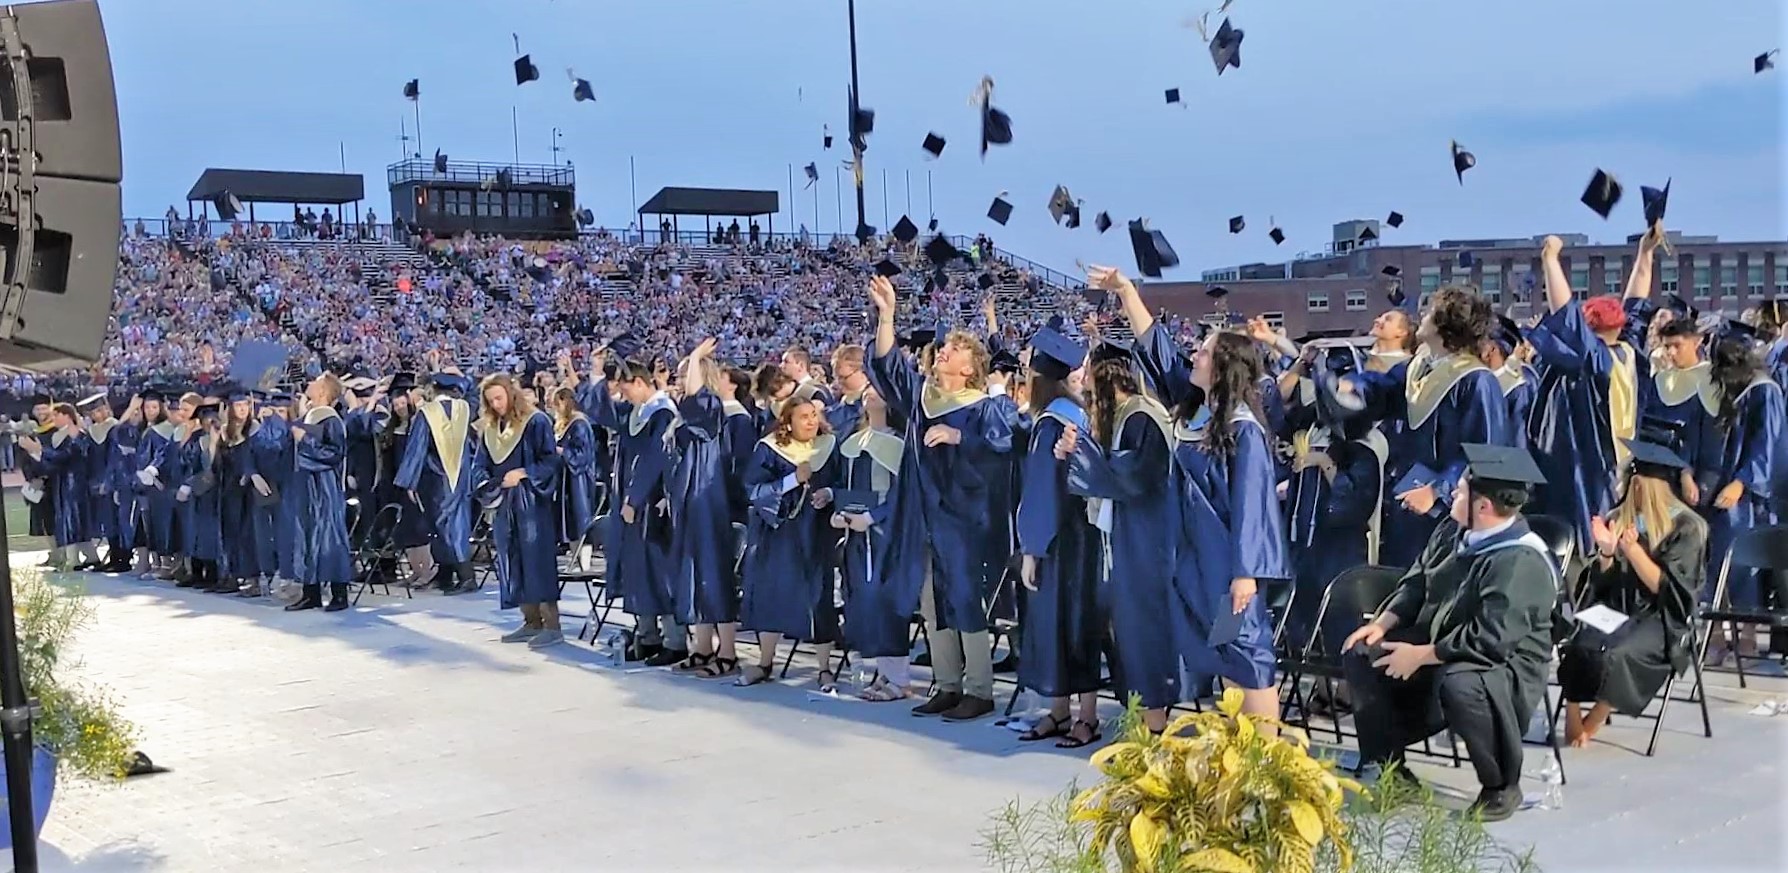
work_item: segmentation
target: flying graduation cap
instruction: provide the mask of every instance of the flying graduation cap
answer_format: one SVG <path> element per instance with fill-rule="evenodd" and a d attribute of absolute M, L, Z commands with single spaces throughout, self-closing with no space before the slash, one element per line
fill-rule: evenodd
<path fill-rule="evenodd" d="M 530 55 L 523 54 L 515 60 L 513 66 L 516 85 L 519 86 L 531 81 L 538 81 L 540 74 L 537 66 L 532 63 Z"/>
<path fill-rule="evenodd" d="M 1287 236 L 1282 229 L 1277 226 L 1275 222 L 1270 222 L 1272 225 L 1268 234 L 1276 245 L 1282 244 Z"/>
<path fill-rule="evenodd" d="M 440 173 L 445 173 L 447 169 L 448 155 L 437 148 L 433 160 L 433 164 L 435 172 Z"/>
<path fill-rule="evenodd" d="M 590 226 L 594 224 L 594 219 L 593 212 L 587 208 L 581 208 L 575 214 L 575 218 L 579 225 L 586 227 Z"/>
<path fill-rule="evenodd" d="M 403 87 L 403 95 L 405 98 L 413 101 L 419 99 L 419 79 L 410 79 Z"/>
<path fill-rule="evenodd" d="M 829 125 L 822 125 L 822 140 L 824 149 L 831 149 L 833 144 L 833 137 L 829 131 Z"/>
<path fill-rule="evenodd" d="M 592 101 L 596 100 L 591 83 L 587 80 L 573 76 L 573 95 L 576 102 Z"/>
<path fill-rule="evenodd" d="M 1384 222 L 1393 228 L 1400 228 L 1404 221 L 1404 217 L 1400 212 L 1392 211 Z"/>
<path fill-rule="evenodd" d="M 934 132 L 927 134 L 921 147 L 934 158 L 940 157 L 946 145 L 946 139 Z"/>
<path fill-rule="evenodd" d="M 1222 75 L 1225 69 L 1231 67 L 1239 69 L 1241 65 L 1240 50 L 1244 35 L 1244 31 L 1232 27 L 1227 17 L 1221 24 L 1209 44 L 1210 53 L 1218 75 Z"/>
<path fill-rule="evenodd" d="M 1102 211 L 1096 216 L 1094 225 L 1097 230 L 1101 234 L 1105 232 L 1112 226 L 1113 222 L 1108 213 Z"/>
<path fill-rule="evenodd" d="M 1139 271 L 1146 277 L 1161 278 L 1163 268 L 1177 267 L 1180 262 L 1176 252 L 1160 230 L 1149 230 L 1142 219 L 1129 221 L 1128 230 Z"/>
<path fill-rule="evenodd" d="M 1062 222 L 1063 217 L 1075 209 L 1074 201 L 1068 189 L 1064 186 L 1058 184 L 1053 191 L 1048 205 L 1048 209 L 1054 220 L 1058 225 Z"/>
<path fill-rule="evenodd" d="M 1666 185 L 1661 189 L 1654 188 L 1647 186 L 1641 186 L 1641 194 L 1646 225 L 1649 229 L 1663 221 L 1666 211 L 1671 179 L 1667 179 Z"/>
<path fill-rule="evenodd" d="M 1175 104 L 1180 104 L 1183 106 L 1181 99 L 1181 93 L 1179 88 L 1170 88 L 1165 90 L 1165 102 L 1170 105 Z"/>
<path fill-rule="evenodd" d="M 903 215 L 901 219 L 895 225 L 892 230 L 894 236 L 902 243 L 910 243 L 915 240 L 919 232 L 917 227 L 908 216 Z"/>
<path fill-rule="evenodd" d="M 1463 185 L 1463 174 L 1466 170 L 1471 169 L 1476 165 L 1475 155 L 1461 146 L 1457 141 L 1453 140 L 1450 147 L 1452 156 L 1452 162 L 1460 184 Z"/>
<path fill-rule="evenodd" d="M 1005 191 L 996 196 L 990 206 L 987 214 L 990 219 L 1003 226 L 1008 222 L 1014 208 L 1011 203 L 1004 199 Z"/>
<path fill-rule="evenodd" d="M 1755 57 L 1753 65 L 1754 69 L 1754 74 L 1760 74 L 1769 69 L 1774 67 L 1773 58 L 1781 51 L 1778 49 L 1766 52 Z"/>
<path fill-rule="evenodd" d="M 233 220 L 243 209 L 241 201 L 227 189 L 218 193 L 212 198 L 212 202 L 216 209 L 221 220 L 228 221 Z"/>
<path fill-rule="evenodd" d="M 873 132 L 875 114 L 873 110 L 861 106 L 856 92 L 854 88 L 849 91 L 849 141 L 855 151 L 867 151 L 867 135 Z"/>
<path fill-rule="evenodd" d="M 1244 216 L 1240 215 L 1236 215 L 1228 220 L 1228 229 L 1230 234 L 1238 234 L 1244 230 L 1246 225 Z"/>
<path fill-rule="evenodd" d="M 1013 138 L 1010 116 L 1003 111 L 993 106 L 991 100 L 994 84 L 991 76 L 984 76 L 971 99 L 971 103 L 978 104 L 981 111 L 981 153 L 983 160 L 990 145 L 1009 145 Z"/>
<path fill-rule="evenodd" d="M 819 175 L 815 163 L 811 162 L 804 167 L 805 174 L 808 180 L 808 185 L 803 189 L 811 188 L 817 181 Z"/>
<path fill-rule="evenodd" d="M 1581 199 L 1584 204 L 1606 220 L 1623 195 L 1623 188 L 1613 175 L 1601 169 L 1597 169 Z"/>

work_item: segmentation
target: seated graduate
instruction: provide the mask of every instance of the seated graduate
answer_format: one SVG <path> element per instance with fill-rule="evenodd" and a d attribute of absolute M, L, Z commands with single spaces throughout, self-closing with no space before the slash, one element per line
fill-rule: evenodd
<path fill-rule="evenodd" d="M 1603 726 L 1612 709 L 1634 717 L 1641 714 L 1672 673 L 1679 674 L 1690 665 L 1695 598 L 1705 579 L 1706 524 L 1672 489 L 1688 465 L 1666 445 L 1646 439 L 1627 442 L 1633 460 L 1622 499 L 1609 518 L 1597 517 L 1591 521 L 1595 555 L 1586 572 L 1589 604 L 1615 610 L 1627 619 L 1610 634 L 1580 621 L 1561 650 L 1558 673 L 1566 708 L 1566 739 L 1572 747 L 1585 746 Z M 1581 705 L 1594 702 L 1586 718 Z"/>
<path fill-rule="evenodd" d="M 839 631 L 828 536 L 830 513 L 820 512 L 831 504 L 832 485 L 840 465 L 833 458 L 836 440 L 826 429 L 822 407 L 813 401 L 783 403 L 773 431 L 759 442 L 752 461 L 742 474 L 751 505 L 746 550 L 742 564 L 743 597 L 740 612 L 740 628 L 759 632 L 760 663 L 745 667 L 737 684 L 748 687 L 768 680 L 774 669 L 778 645 L 784 636 L 813 644 L 820 667 L 815 683 L 823 694 L 835 690 L 836 676 L 830 665 L 831 650 Z"/>
<path fill-rule="evenodd" d="M 560 623 L 557 555 L 558 511 L 555 501 L 561 464 L 550 418 L 528 401 L 511 376 L 495 373 L 481 382 L 480 444 L 473 461 L 472 487 L 479 504 L 496 508 L 491 520 L 492 549 L 502 609 L 520 608 L 524 623 L 500 638 L 507 643 L 525 642 L 534 650 L 564 642 Z"/>
<path fill-rule="evenodd" d="M 874 658 L 877 677 L 859 692 L 859 698 L 872 702 L 893 702 L 909 698 L 910 610 L 903 610 L 896 591 L 885 582 L 891 553 L 890 521 L 896 511 L 897 484 L 905 443 L 887 421 L 887 407 L 873 387 L 861 391 L 857 431 L 842 441 L 838 449 L 843 463 L 839 495 L 835 497 L 831 526 L 845 534 L 840 571 L 846 588 L 844 625 L 849 646 L 862 658 Z"/>
<path fill-rule="evenodd" d="M 1070 393 L 1068 376 L 1083 363 L 1087 350 L 1059 332 L 1044 327 L 1031 339 L 1031 407 L 1035 417 L 1019 467 L 1019 494 L 1015 526 L 1021 557 L 1020 580 L 1027 591 L 1022 614 L 1023 635 L 1017 668 L 1019 685 L 1033 690 L 1048 701 L 1049 711 L 1020 740 L 1028 743 L 1059 737 L 1058 748 L 1078 748 L 1102 739 L 1096 708 L 1106 623 L 1098 599 L 1103 556 L 1100 531 L 1088 518 L 1086 498 L 1070 493 L 1068 482 L 1069 464 L 1056 457 L 1057 444 L 1069 430 L 1088 431 L 1088 420 L 1077 393 Z M 1078 709 L 1070 723 L 1070 697 L 1078 697 Z"/>
<path fill-rule="evenodd" d="M 1464 742 L 1482 788 L 1472 807 L 1486 822 L 1508 819 L 1521 805 L 1522 735 L 1535 708 L 1543 698 L 1552 645 L 1550 630 L 1558 583 L 1554 559 L 1543 541 L 1530 531 L 1519 510 L 1543 477 L 1527 450 L 1467 443 L 1468 477 L 1455 491 L 1450 523 L 1439 525 L 1418 563 L 1407 572 L 1376 617 L 1353 633 L 1342 644 L 1342 666 L 1352 693 L 1362 765 L 1396 765 L 1393 777 L 1416 781 L 1404 768 L 1404 748 L 1448 728 Z"/>

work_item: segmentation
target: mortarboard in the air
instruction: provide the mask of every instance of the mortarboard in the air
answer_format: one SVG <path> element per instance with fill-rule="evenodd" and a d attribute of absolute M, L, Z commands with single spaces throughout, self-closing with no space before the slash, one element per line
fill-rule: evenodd
<path fill-rule="evenodd" d="M 1379 235 L 1370 225 L 1363 227 L 1358 237 L 1358 241 L 1363 243 L 1377 240 Z"/>
<path fill-rule="evenodd" d="M 246 340 L 236 344 L 228 374 L 230 380 L 242 385 L 269 387 L 285 367 L 290 351 L 280 343 L 261 340 Z"/>
<path fill-rule="evenodd" d="M 622 358 L 626 359 L 634 357 L 643 346 L 643 342 L 630 332 L 624 332 L 608 342 L 607 348 L 613 351 Z"/>
<path fill-rule="evenodd" d="M 1457 256 L 1457 265 L 1462 268 L 1471 268 L 1475 263 L 1475 257 L 1473 253 L 1469 251 L 1460 251 Z"/>
<path fill-rule="evenodd" d="M 1241 65 L 1240 50 L 1245 31 L 1233 27 L 1227 17 L 1220 25 L 1208 46 L 1218 75 L 1222 74 L 1226 68 L 1231 67 L 1239 69 Z"/>
<path fill-rule="evenodd" d="M 868 223 L 862 223 L 857 226 L 855 235 L 859 242 L 866 242 L 877 234 L 876 228 Z"/>
<path fill-rule="evenodd" d="M 445 173 L 447 169 L 448 155 L 437 148 L 432 162 L 436 173 Z"/>
<path fill-rule="evenodd" d="M 1078 202 L 1076 204 L 1069 206 L 1065 213 L 1066 219 L 1064 226 L 1069 229 L 1077 229 L 1081 224 L 1081 208 Z"/>
<path fill-rule="evenodd" d="M 1312 330 L 1293 340 L 1296 344 L 1303 345 L 1323 340 L 1348 338 L 1357 335 L 1359 331 L 1349 328 L 1334 328 L 1328 329 Z"/>
<path fill-rule="evenodd" d="M 1649 436 L 1636 439 L 1623 437 L 1622 442 L 1629 449 L 1636 472 L 1643 472 L 1649 475 L 1674 481 L 1678 471 L 1685 469 L 1689 466 L 1670 446 L 1650 440 Z"/>
<path fill-rule="evenodd" d="M 1218 301 L 1229 294 L 1229 289 L 1221 285 L 1210 285 L 1205 292 L 1206 296 Z"/>
<path fill-rule="evenodd" d="M 515 59 L 513 66 L 516 85 L 520 86 L 531 81 L 539 80 L 539 69 L 531 62 L 531 56 L 525 54 Z"/>
<path fill-rule="evenodd" d="M 219 218 L 225 221 L 233 220 L 243 209 L 242 204 L 236 196 L 226 189 L 213 196 L 212 202 L 217 211 Z"/>
<path fill-rule="evenodd" d="M 1381 274 L 1394 279 L 1399 278 L 1402 272 L 1401 268 L 1395 265 L 1386 265 L 1380 270 Z"/>
<path fill-rule="evenodd" d="M 977 287 L 982 290 L 986 290 L 993 287 L 997 282 L 991 273 L 983 272 L 977 275 L 976 283 Z"/>
<path fill-rule="evenodd" d="M 1102 211 L 1096 216 L 1094 224 L 1099 233 L 1104 233 L 1112 226 L 1113 222 L 1108 213 Z"/>
<path fill-rule="evenodd" d="M 1089 360 L 1094 363 L 1109 360 L 1118 360 L 1128 362 L 1132 360 L 1133 344 L 1130 340 L 1119 338 L 1104 338 L 1092 348 L 1089 355 Z"/>
<path fill-rule="evenodd" d="M 1241 232 L 1245 229 L 1245 217 L 1241 215 L 1237 215 L 1228 219 L 1228 229 L 1230 234 L 1237 234 Z"/>
<path fill-rule="evenodd" d="M 941 267 L 959 258 L 962 254 L 945 235 L 939 234 L 931 239 L 924 248 L 925 253 L 931 262 Z"/>
<path fill-rule="evenodd" d="M 1165 90 L 1165 102 L 1170 105 L 1181 102 L 1181 96 L 1180 89 L 1176 88 L 1170 88 Z"/>
<path fill-rule="evenodd" d="M 1056 223 L 1060 224 L 1064 216 L 1073 208 L 1074 204 L 1072 196 L 1066 187 L 1058 184 L 1053 191 L 1048 204 L 1048 210 Z"/>
<path fill-rule="evenodd" d="M 982 106 L 982 120 L 981 153 L 984 158 L 989 145 L 1009 145 L 1012 141 L 1011 119 L 1004 111 L 992 106 L 990 100 Z"/>
<path fill-rule="evenodd" d="M 76 408 L 84 411 L 95 407 L 103 403 L 107 400 L 107 393 L 103 390 L 82 399 L 75 404 Z"/>
<path fill-rule="evenodd" d="M 1269 229 L 1269 236 L 1276 245 L 1282 244 L 1286 237 L 1285 233 L 1279 227 L 1275 226 Z"/>
<path fill-rule="evenodd" d="M 1005 373 L 1016 373 L 1021 369 L 1021 363 L 1019 357 L 1008 351 L 1002 351 L 992 355 L 990 359 L 990 371 Z"/>
<path fill-rule="evenodd" d="M 1030 367 L 1043 376 L 1059 380 L 1064 379 L 1085 361 L 1087 353 L 1086 348 L 1058 331 L 1045 327 L 1035 332 L 1029 344 L 1032 351 Z"/>
<path fill-rule="evenodd" d="M 933 217 L 929 219 L 927 227 L 928 231 L 935 233 L 938 230 L 939 222 L 937 218 Z"/>
<path fill-rule="evenodd" d="M 1003 226 L 1008 222 L 1014 207 L 1001 196 L 996 196 L 990 206 L 987 214 L 990 219 Z"/>
<path fill-rule="evenodd" d="M 1753 67 L 1755 74 L 1760 74 L 1766 70 L 1774 67 L 1773 57 L 1779 53 L 1779 49 L 1770 51 L 1759 55 L 1754 58 Z"/>
<path fill-rule="evenodd" d="M 575 102 L 593 101 L 596 99 L 593 91 L 593 87 L 587 79 L 575 78 L 573 84 L 573 94 Z"/>
<path fill-rule="evenodd" d="M 580 208 L 574 215 L 575 219 L 580 226 L 588 227 L 594 224 L 594 216 L 592 211 L 587 208 Z"/>
<path fill-rule="evenodd" d="M 940 331 L 936 325 L 916 327 L 909 333 L 906 342 L 907 347 L 916 351 L 922 349 L 935 343 L 940 336 L 945 335 L 945 331 Z"/>
<path fill-rule="evenodd" d="M 1661 189 L 1654 188 L 1647 186 L 1641 186 L 1641 193 L 1646 226 L 1649 228 L 1664 220 L 1666 212 L 1671 180 L 1667 178 L 1666 185 Z"/>
<path fill-rule="evenodd" d="M 919 232 L 918 227 L 912 223 L 909 217 L 903 215 L 901 219 L 897 222 L 892 231 L 894 236 L 902 243 L 910 243 L 915 240 Z"/>
<path fill-rule="evenodd" d="M 824 149 L 828 149 L 832 148 L 833 142 L 833 137 L 829 131 L 829 125 L 822 125 L 822 144 Z"/>
<path fill-rule="evenodd" d="M 807 188 L 811 188 L 814 183 L 817 182 L 819 176 L 816 164 L 811 162 L 804 167 L 804 172 L 808 181 Z"/>
<path fill-rule="evenodd" d="M 890 259 L 884 258 L 875 265 L 875 271 L 878 275 L 889 278 L 899 277 L 902 273 L 902 269 Z"/>
<path fill-rule="evenodd" d="M 405 83 L 403 87 L 403 95 L 406 99 L 415 100 L 419 98 L 419 79 L 412 79 Z"/>
<path fill-rule="evenodd" d="M 1581 198 L 1581 202 L 1605 219 L 1609 217 L 1613 209 L 1622 197 L 1623 188 L 1613 175 L 1601 169 L 1597 169 Z"/>
<path fill-rule="evenodd" d="M 927 134 L 922 144 L 922 148 L 927 152 L 934 157 L 941 157 L 942 152 L 946 146 L 946 139 L 933 132 Z"/>
<path fill-rule="evenodd" d="M 1148 229 L 1141 219 L 1129 221 L 1128 230 L 1139 271 L 1146 277 L 1161 278 L 1163 268 L 1177 267 L 1180 262 L 1177 254 L 1161 231 Z"/>
<path fill-rule="evenodd" d="M 1474 489 L 1484 486 L 1512 486 L 1520 488 L 1546 484 L 1546 479 L 1528 450 L 1515 447 L 1467 443 L 1461 445 Z"/>
<path fill-rule="evenodd" d="M 1385 224 L 1389 225 L 1392 229 L 1400 228 L 1404 221 L 1404 217 L 1400 212 L 1392 211 L 1386 219 Z"/>
<path fill-rule="evenodd" d="M 1474 168 L 1476 164 L 1476 159 L 1473 153 L 1463 148 L 1455 139 L 1451 144 L 1452 163 L 1460 184 L 1463 185 L 1463 173 L 1467 170 Z"/>

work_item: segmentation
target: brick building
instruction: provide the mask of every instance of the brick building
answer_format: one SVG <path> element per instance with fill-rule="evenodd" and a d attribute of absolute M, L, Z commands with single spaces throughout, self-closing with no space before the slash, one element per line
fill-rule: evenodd
<path fill-rule="evenodd" d="M 1506 239 L 1445 240 L 1433 245 L 1391 245 L 1383 243 L 1380 222 L 1356 220 L 1334 225 L 1334 241 L 1320 250 L 1280 264 L 1251 264 L 1206 271 L 1198 282 L 1150 281 L 1140 287 L 1148 306 L 1203 320 L 1221 319 L 1223 307 L 1242 315 L 1262 315 L 1294 337 L 1314 331 L 1367 328 L 1375 316 L 1389 307 L 1387 266 L 1397 268 L 1408 307 L 1424 301 L 1435 289 L 1450 284 L 1470 284 L 1485 292 L 1499 309 L 1520 318 L 1529 312 L 1530 291 L 1543 287 L 1538 260 L 1538 248 L 1545 235 Z M 1788 296 L 1788 241 L 1725 242 L 1713 237 L 1669 233 L 1673 256 L 1660 253 L 1653 270 L 1653 294 L 1678 293 L 1698 309 L 1734 316 L 1762 301 Z M 1633 265 L 1638 236 L 1618 245 L 1594 245 L 1582 234 L 1565 234 L 1564 265 L 1579 296 L 1621 292 Z M 1229 290 L 1221 303 L 1206 294 L 1215 285 Z M 1364 230 L 1370 228 L 1369 242 L 1358 242 Z"/>

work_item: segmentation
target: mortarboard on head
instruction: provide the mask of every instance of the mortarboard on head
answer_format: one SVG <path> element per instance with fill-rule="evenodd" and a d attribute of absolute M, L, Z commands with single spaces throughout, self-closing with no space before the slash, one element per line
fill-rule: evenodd
<path fill-rule="evenodd" d="M 531 81 L 539 80 L 539 69 L 532 63 L 530 55 L 523 55 L 515 59 L 513 66 L 516 85 L 521 85 Z"/>
<path fill-rule="evenodd" d="M 268 399 L 270 403 L 278 405 L 284 405 L 292 403 L 294 399 L 293 395 L 289 392 L 283 391 L 277 391 L 270 393 Z"/>
<path fill-rule="evenodd" d="M 607 348 L 612 350 L 623 359 L 629 359 L 637 355 L 643 346 L 643 342 L 630 332 L 624 332 L 608 341 Z"/>
<path fill-rule="evenodd" d="M 247 389 L 241 386 L 235 386 L 229 391 L 228 391 L 224 398 L 228 403 L 233 403 L 249 401 L 253 399 L 253 393 Z"/>
<path fill-rule="evenodd" d="M 1518 507 L 1523 503 L 1529 486 L 1546 484 L 1546 479 L 1528 450 L 1520 448 L 1483 444 L 1467 443 L 1460 446 L 1466 458 L 1471 490 L 1477 494 L 1487 490 L 1501 492 L 1495 496 Z"/>
<path fill-rule="evenodd" d="M 1240 68 L 1241 60 L 1239 52 L 1244 36 L 1244 31 L 1233 27 L 1227 17 L 1220 25 L 1209 45 L 1210 53 L 1219 77 L 1227 67 Z"/>
<path fill-rule="evenodd" d="M 1133 353 L 1133 342 L 1120 338 L 1105 338 L 1092 348 L 1089 355 L 1089 360 L 1094 363 L 1108 360 L 1131 361 Z"/>
<path fill-rule="evenodd" d="M 1008 351 L 1002 351 L 990 356 L 990 368 L 993 372 L 1008 373 L 1017 373 L 1021 368 L 1021 363 L 1019 357 Z"/>
<path fill-rule="evenodd" d="M 1775 55 L 1779 53 L 1779 50 L 1772 50 L 1756 56 L 1753 61 L 1754 74 L 1760 74 L 1766 70 L 1774 67 L 1773 59 Z"/>
<path fill-rule="evenodd" d="M 910 243 L 915 240 L 919 232 L 918 228 L 908 217 L 903 215 L 893 228 L 892 232 L 896 239 L 903 243 Z"/>
<path fill-rule="evenodd" d="M 1001 196 L 996 196 L 990 206 L 987 214 L 990 219 L 1003 226 L 1007 223 L 1013 210 L 1013 205 Z"/>
<path fill-rule="evenodd" d="M 1692 320 L 1698 318 L 1699 313 L 1686 299 L 1672 292 L 1665 297 L 1664 307 L 1682 317 Z"/>
<path fill-rule="evenodd" d="M 1623 188 L 1613 175 L 1597 168 L 1580 201 L 1606 220 L 1622 196 Z"/>
<path fill-rule="evenodd" d="M 923 150 L 927 152 L 933 157 L 941 157 L 942 152 L 946 146 L 946 139 L 934 132 L 930 132 L 926 136 L 922 144 Z"/>
<path fill-rule="evenodd" d="M 430 383 L 435 389 L 445 391 L 463 391 L 463 383 L 459 375 L 447 372 L 438 372 L 430 375 Z"/>
<path fill-rule="evenodd" d="M 1221 285 L 1212 285 L 1207 287 L 1205 294 L 1214 300 L 1221 300 L 1229 294 L 1229 289 Z"/>
<path fill-rule="evenodd" d="M 858 225 L 855 234 L 859 242 L 866 242 L 876 235 L 876 228 L 869 224 L 863 223 Z"/>
<path fill-rule="evenodd" d="M 419 79 L 411 79 L 403 85 L 403 95 L 406 99 L 415 100 L 419 98 Z"/>
<path fill-rule="evenodd" d="M 1471 268 L 1475 263 L 1475 257 L 1472 252 L 1466 251 L 1460 251 L 1457 257 L 1457 265 L 1462 268 Z"/>
<path fill-rule="evenodd" d="M 1182 102 L 1181 101 L 1180 89 L 1176 88 L 1169 88 L 1165 90 L 1165 102 L 1170 105 Z"/>
<path fill-rule="evenodd" d="M 939 225 L 939 221 L 934 217 L 929 219 L 927 227 L 928 231 L 935 233 L 938 229 Z"/>
<path fill-rule="evenodd" d="M 960 251 L 943 234 L 938 234 L 927 243 L 924 250 L 929 260 L 940 268 L 958 259 L 961 255 Z"/>
<path fill-rule="evenodd" d="M 1681 471 L 1688 468 L 1688 464 L 1679 456 L 1675 450 L 1661 440 L 1653 441 L 1653 436 L 1663 436 L 1663 434 L 1647 434 L 1637 439 L 1622 439 L 1623 444 L 1629 449 L 1635 473 L 1674 482 Z"/>
<path fill-rule="evenodd" d="M 226 221 L 233 220 L 243 209 L 241 201 L 227 189 L 216 194 L 212 199 L 212 203 L 216 209 L 220 219 Z"/>
<path fill-rule="evenodd" d="M 1286 237 L 1285 233 L 1279 227 L 1275 226 L 1269 229 L 1269 236 L 1276 245 L 1282 244 Z"/>
<path fill-rule="evenodd" d="M 885 258 L 876 264 L 874 268 L 876 273 L 881 276 L 891 279 L 900 276 L 903 272 L 901 268 L 890 259 Z"/>
<path fill-rule="evenodd" d="M 1176 253 L 1161 231 L 1148 229 L 1141 219 L 1129 221 L 1128 230 L 1139 271 L 1146 277 L 1161 278 L 1163 268 L 1177 267 L 1180 262 Z"/>
<path fill-rule="evenodd" d="M 1515 348 L 1523 341 L 1524 335 L 1518 323 L 1506 315 L 1498 314 L 1491 334 L 1492 339 L 1501 347 L 1504 354 L 1511 354 Z"/>
<path fill-rule="evenodd" d="M 1058 184 L 1053 191 L 1048 204 L 1048 210 L 1056 223 L 1060 224 L 1064 216 L 1073 208 L 1074 204 L 1072 196 L 1066 187 Z"/>
<path fill-rule="evenodd" d="M 399 372 L 394 374 L 388 387 L 388 391 L 392 393 L 399 393 L 411 390 L 417 387 L 416 375 L 412 372 Z"/>
<path fill-rule="evenodd" d="M 203 398 L 196 408 L 197 418 L 202 421 L 214 421 L 218 416 L 221 408 L 217 398 L 211 397 Z"/>
<path fill-rule="evenodd" d="M 996 281 L 992 274 L 987 272 L 983 272 L 977 275 L 976 283 L 977 287 L 982 290 L 986 290 L 993 287 L 996 283 Z"/>
<path fill-rule="evenodd" d="M 1391 211 L 1385 221 L 1385 223 L 1394 229 L 1400 228 L 1404 221 L 1404 217 L 1400 212 Z"/>
<path fill-rule="evenodd" d="M 77 409 L 85 411 L 96 407 L 106 402 L 107 398 L 107 394 L 104 390 L 82 399 L 75 404 Z"/>
<path fill-rule="evenodd" d="M 575 102 L 593 101 L 596 99 L 593 91 L 593 87 L 587 79 L 578 78 L 574 78 L 573 85 L 573 94 Z"/>
<path fill-rule="evenodd" d="M 1641 186 L 1641 194 L 1646 225 L 1649 228 L 1663 221 L 1666 211 L 1671 179 L 1667 179 L 1666 184 L 1661 190 L 1647 186 Z"/>
<path fill-rule="evenodd" d="M 1754 344 L 1758 338 L 1758 333 L 1755 327 L 1737 319 L 1725 318 L 1713 333 L 1715 338 L 1721 341 L 1730 340 L 1740 342 L 1748 346 Z"/>
<path fill-rule="evenodd" d="M 1085 361 L 1087 352 L 1086 348 L 1058 331 L 1046 327 L 1037 331 L 1029 343 L 1032 351 L 1030 365 L 1033 370 L 1046 377 L 1059 380 L 1064 379 Z"/>
<path fill-rule="evenodd" d="M 1475 167 L 1476 163 L 1475 155 L 1461 146 L 1455 139 L 1451 144 L 1452 163 L 1460 184 L 1462 185 L 1464 172 Z"/>
<path fill-rule="evenodd" d="M 143 401 L 164 402 L 166 394 L 163 388 L 158 385 L 150 385 L 141 390 L 138 394 L 139 399 Z"/>
<path fill-rule="evenodd" d="M 1230 234 L 1237 234 L 1241 232 L 1245 229 L 1245 217 L 1241 215 L 1237 215 L 1228 219 L 1228 229 Z"/>
<path fill-rule="evenodd" d="M 1362 243 L 1367 242 L 1371 242 L 1377 240 L 1379 235 L 1369 224 L 1361 229 L 1357 240 Z"/>

